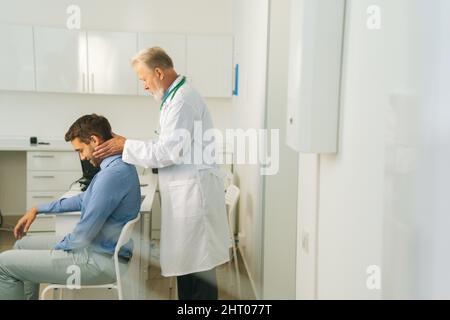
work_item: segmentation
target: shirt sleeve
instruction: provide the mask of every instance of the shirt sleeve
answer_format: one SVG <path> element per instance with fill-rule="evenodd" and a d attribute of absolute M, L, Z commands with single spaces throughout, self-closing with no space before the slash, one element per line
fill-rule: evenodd
<path fill-rule="evenodd" d="M 53 249 L 67 251 L 85 247 L 90 244 L 100 231 L 104 224 L 120 203 L 125 195 L 126 188 L 121 187 L 120 183 L 121 179 L 116 175 L 109 175 L 98 181 L 92 186 L 90 201 L 86 204 L 84 212 L 79 222 L 71 233 L 65 236 L 63 240 L 56 245 Z"/>
<path fill-rule="evenodd" d="M 43 213 L 59 213 L 75 211 L 80 211 L 82 205 L 84 193 L 79 194 L 69 198 L 62 198 L 49 203 L 41 204 L 36 207 L 38 214 Z"/>
<path fill-rule="evenodd" d="M 160 168 L 183 163 L 183 160 L 191 160 L 191 146 L 193 138 L 195 113 L 191 106 L 181 101 L 182 102 L 171 104 L 168 108 L 166 121 L 161 127 L 161 133 L 158 139 L 147 141 L 140 141 L 127 139 L 125 143 L 122 158 L 125 162 L 147 168 Z"/>

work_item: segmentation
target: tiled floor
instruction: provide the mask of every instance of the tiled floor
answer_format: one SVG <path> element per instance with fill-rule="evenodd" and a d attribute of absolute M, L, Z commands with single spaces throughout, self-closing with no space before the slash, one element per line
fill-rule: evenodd
<path fill-rule="evenodd" d="M 151 266 L 150 271 L 149 280 L 147 281 L 148 295 L 148 299 L 157 300 L 177 299 L 176 294 L 176 278 L 166 278 L 161 276 L 159 266 Z M 217 276 L 219 291 L 219 300 L 235 300 L 239 299 L 237 291 L 234 264 L 225 263 L 217 268 Z M 241 257 L 238 258 L 241 283 L 241 299 L 250 300 L 254 300 L 255 298 L 254 294 L 253 294 L 249 280 L 244 269 Z"/>
<path fill-rule="evenodd" d="M 170 278 L 162 277 L 159 266 L 155 263 L 150 266 L 149 278 L 147 281 L 147 299 L 156 300 L 162 300 L 177 299 L 176 292 L 176 278 Z M 238 298 L 234 268 L 233 264 L 226 263 L 217 268 L 217 275 L 219 290 L 219 300 L 234 300 Z M 256 299 L 253 293 L 243 264 L 240 256 L 239 259 L 239 267 L 241 283 L 241 299 L 250 300 Z M 11 232 L 0 231 L 0 252 L 11 249 L 15 240 Z M 13 224 L 14 220 L 8 223 Z"/>

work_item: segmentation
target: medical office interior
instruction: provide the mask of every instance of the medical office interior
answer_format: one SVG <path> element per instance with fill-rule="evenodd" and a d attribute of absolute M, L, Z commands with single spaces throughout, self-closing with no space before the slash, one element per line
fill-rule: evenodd
<path fill-rule="evenodd" d="M 78 156 L 63 139 L 68 127 L 81 115 L 95 113 L 107 117 L 115 132 L 131 138 L 146 140 L 158 137 L 159 104 L 146 93 L 130 67 L 130 60 L 139 49 L 160 45 L 173 58 L 175 69 L 196 87 L 205 100 L 216 128 L 224 134 L 242 129 L 248 142 L 254 132 L 269 132 L 268 139 L 255 145 L 271 158 L 272 169 L 263 161 L 238 161 L 236 145 L 227 140 L 216 147 L 229 161 L 219 166 L 226 176 L 224 191 L 231 185 L 238 187 L 238 196 L 228 202 L 230 231 L 237 250 L 230 250 L 231 261 L 218 268 L 219 299 L 450 299 L 450 203 L 448 193 L 450 153 L 450 41 L 449 0 L 40 0 L 0 0 L 0 207 L 1 213 L 0 252 L 11 249 L 15 240 L 10 230 L 29 207 L 72 193 L 83 174 Z M 135 231 L 138 254 L 129 299 L 177 299 L 174 279 L 162 277 L 158 266 L 161 212 L 157 177 L 152 171 L 138 168 L 142 190 L 141 220 Z M 51 284 L 40 284 L 49 299 L 118 299 L 114 292 L 102 288 L 90 289 L 51 288 Z M 46 234 L 69 232 L 80 215 L 69 214 L 59 217 L 48 215 L 37 218 L 28 232 Z M 30 137 L 36 137 L 38 144 L 30 144 Z"/>

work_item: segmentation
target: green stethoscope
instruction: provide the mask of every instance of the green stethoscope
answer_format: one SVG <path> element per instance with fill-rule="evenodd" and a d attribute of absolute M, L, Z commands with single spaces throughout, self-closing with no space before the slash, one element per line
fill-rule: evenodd
<path fill-rule="evenodd" d="M 186 80 L 187 79 L 183 76 L 182 80 L 173 88 L 169 92 L 162 101 L 160 106 L 160 110 L 161 110 L 168 97 L 171 96 L 170 102 L 171 101 L 178 90 L 185 82 Z"/>

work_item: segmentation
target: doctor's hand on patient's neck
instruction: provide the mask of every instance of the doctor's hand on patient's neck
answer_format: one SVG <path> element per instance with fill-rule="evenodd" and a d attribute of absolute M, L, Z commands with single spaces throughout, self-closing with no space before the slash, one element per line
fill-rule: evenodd
<path fill-rule="evenodd" d="M 94 152 L 93 155 L 94 157 L 100 159 L 104 159 L 108 157 L 113 155 L 122 154 L 124 147 L 126 139 L 126 138 L 119 135 L 117 135 L 113 133 L 113 138 L 104 142 L 100 145 L 96 147 Z"/>

